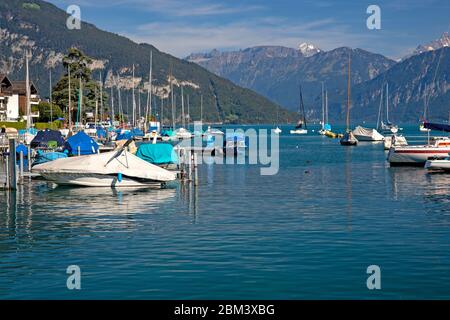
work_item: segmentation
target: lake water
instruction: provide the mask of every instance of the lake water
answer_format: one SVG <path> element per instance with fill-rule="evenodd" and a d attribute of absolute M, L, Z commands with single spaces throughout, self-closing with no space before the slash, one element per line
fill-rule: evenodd
<path fill-rule="evenodd" d="M 0 298 L 7 299 L 120 299 L 345 299 L 419 299 L 450 298 L 450 174 L 429 174 L 422 168 L 390 168 L 385 160 L 386 154 L 381 144 L 362 143 L 356 147 L 341 147 L 337 141 L 311 133 L 306 136 L 290 136 L 288 127 L 284 127 L 280 139 L 280 169 L 277 175 L 261 177 L 258 165 L 201 165 L 199 171 L 200 183 L 197 189 L 182 186 L 160 190 L 123 190 L 51 187 L 42 181 L 27 182 L 15 193 L 0 192 Z M 70 264 L 81 267 L 81 290 L 68 290 L 66 269 Z M 378 265 L 381 270 L 381 290 L 367 290 L 368 265 Z M 405 135 L 420 135 L 416 127 L 405 127 Z"/>

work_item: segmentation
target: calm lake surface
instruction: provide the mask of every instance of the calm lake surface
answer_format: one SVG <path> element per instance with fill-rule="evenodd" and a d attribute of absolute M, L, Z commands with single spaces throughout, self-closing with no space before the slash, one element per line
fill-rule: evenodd
<path fill-rule="evenodd" d="M 7 299 L 331 299 L 423 299 L 450 298 L 450 174 L 429 174 L 422 168 L 389 168 L 382 144 L 361 143 L 358 147 L 341 147 L 338 142 L 311 132 L 306 136 L 290 136 L 288 127 L 280 127 L 284 130 L 280 138 L 280 170 L 276 176 L 261 176 L 258 165 L 202 165 L 199 170 L 200 184 L 197 189 L 182 186 L 161 190 L 122 190 L 82 188 L 52 187 L 41 181 L 24 184 L 17 193 L 0 192 L 0 298 Z M 81 267 L 81 290 L 68 290 L 66 269 L 70 264 Z M 381 269 L 381 290 L 367 290 L 368 265 L 378 265 Z M 424 141 L 416 127 L 405 127 L 404 134 L 417 142 Z"/>

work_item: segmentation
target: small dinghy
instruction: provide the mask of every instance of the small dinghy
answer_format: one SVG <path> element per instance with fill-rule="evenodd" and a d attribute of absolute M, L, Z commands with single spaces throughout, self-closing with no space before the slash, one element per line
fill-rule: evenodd
<path fill-rule="evenodd" d="M 344 146 L 356 146 L 358 142 L 358 141 L 355 137 L 351 131 L 347 132 L 346 132 L 340 140 L 340 144 Z"/>
<path fill-rule="evenodd" d="M 441 171 L 450 172 L 450 157 L 446 157 L 445 159 L 435 159 L 427 160 L 424 167 L 430 171 Z"/>

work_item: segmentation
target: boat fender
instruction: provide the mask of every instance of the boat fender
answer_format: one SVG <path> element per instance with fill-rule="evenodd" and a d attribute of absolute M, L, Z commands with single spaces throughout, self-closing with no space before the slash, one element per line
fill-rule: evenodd
<path fill-rule="evenodd" d="M 119 184 L 121 181 L 122 183 L 122 173 L 119 172 L 117 177 L 118 179 Z"/>

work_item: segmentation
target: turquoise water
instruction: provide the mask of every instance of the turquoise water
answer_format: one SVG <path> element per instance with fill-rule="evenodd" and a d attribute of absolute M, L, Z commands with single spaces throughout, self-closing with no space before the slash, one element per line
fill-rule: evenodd
<path fill-rule="evenodd" d="M 450 298 L 450 174 L 429 174 L 422 168 L 390 168 L 385 160 L 386 154 L 381 144 L 362 143 L 357 147 L 340 147 L 337 141 L 311 133 L 307 136 L 289 136 L 288 127 L 283 127 L 280 142 L 280 169 L 278 175 L 261 177 L 258 165 L 201 165 L 200 170 L 200 185 L 195 189 L 184 186 L 161 190 L 120 190 L 52 187 L 41 181 L 24 184 L 17 193 L 8 194 L 0 190 L 0 298 L 29 299 L 77 298 L 98 299 L 248 299 L 367 299 Z M 368 290 L 366 286 L 366 267 L 377 264 L 381 269 L 381 290 Z M 66 269 L 70 264 L 81 267 L 81 290 L 68 290 Z M 405 134 L 418 136 L 417 128 L 405 128 Z M 424 136 L 409 139 L 424 141 Z"/>

